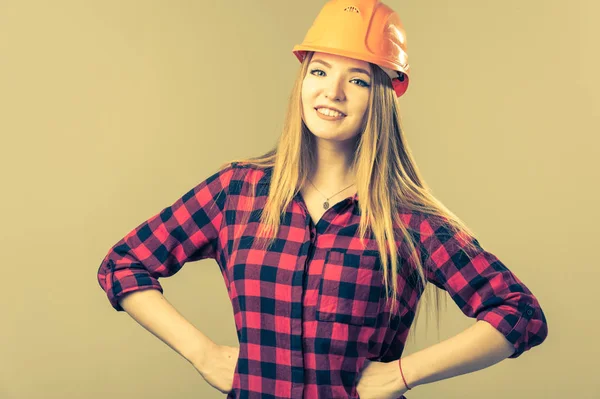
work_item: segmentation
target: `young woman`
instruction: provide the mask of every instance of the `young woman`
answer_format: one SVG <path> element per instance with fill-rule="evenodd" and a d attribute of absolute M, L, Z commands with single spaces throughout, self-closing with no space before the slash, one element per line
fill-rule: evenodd
<path fill-rule="evenodd" d="M 131 231 L 111 248 L 98 270 L 98 280 L 116 311 L 125 311 L 188 360 L 211 385 L 233 398 L 404 398 L 404 393 L 415 386 L 481 369 L 508 357 L 515 358 L 544 340 L 547 334 L 546 318 L 535 296 L 496 256 L 483 249 L 468 227 L 432 195 L 419 173 L 402 130 L 397 98 L 406 92 L 409 80 L 405 33 L 397 13 L 377 0 L 332 0 L 324 6 L 301 45 L 292 50 L 302 64 L 292 91 L 285 126 L 276 146 L 261 157 L 229 162 L 172 204 Z M 158 278 L 176 274 L 186 262 L 213 257 L 221 269 L 233 308 L 240 347 L 236 348 L 215 344 L 190 324 L 164 299 Z M 427 286 L 446 290 L 465 315 L 479 322 L 455 338 L 400 359 Z"/>

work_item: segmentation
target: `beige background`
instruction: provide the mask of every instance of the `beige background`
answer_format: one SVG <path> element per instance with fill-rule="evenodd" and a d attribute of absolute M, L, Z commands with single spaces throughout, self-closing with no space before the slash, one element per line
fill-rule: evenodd
<path fill-rule="evenodd" d="M 173 202 L 227 160 L 260 154 L 273 145 L 281 129 L 289 92 L 299 64 L 290 50 L 301 41 L 324 1 L 131 1 L 50 1 L 0 0 L 0 113 L 2 193 L 2 319 L 0 331 L 0 398 L 223 398 L 186 361 L 124 313 L 115 313 L 96 280 L 97 268 L 110 247 L 134 227 Z M 592 0 L 428 1 L 387 1 L 401 15 L 407 32 L 412 73 L 410 88 L 401 103 L 407 138 L 420 168 L 437 197 L 472 227 L 483 246 L 497 255 L 537 296 L 549 321 L 549 339 L 515 360 L 507 360 L 484 370 L 418 387 L 409 393 L 408 398 L 600 398 L 597 287 L 600 276 L 598 254 L 600 55 L 598 50 L 600 2 Z M 193 323 L 219 344 L 238 345 L 232 311 L 218 266 L 212 259 L 191 263 L 172 278 L 161 280 L 167 298 Z M 472 324 L 450 299 L 442 317 L 441 340 L 456 334 Z M 409 341 L 406 355 L 439 341 L 433 322 L 426 331 L 424 316 L 417 327 L 416 341 Z"/>

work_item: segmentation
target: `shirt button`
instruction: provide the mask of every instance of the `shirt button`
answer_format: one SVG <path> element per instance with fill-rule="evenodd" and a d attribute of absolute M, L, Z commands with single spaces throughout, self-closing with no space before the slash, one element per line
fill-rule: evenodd
<path fill-rule="evenodd" d="M 531 316 L 533 314 L 533 310 L 532 309 L 528 309 L 530 310 L 527 310 L 527 315 Z"/>

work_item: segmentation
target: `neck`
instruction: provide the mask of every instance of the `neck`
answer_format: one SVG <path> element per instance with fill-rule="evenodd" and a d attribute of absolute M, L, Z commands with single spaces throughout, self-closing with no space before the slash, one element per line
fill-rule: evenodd
<path fill-rule="evenodd" d="M 331 194 L 347 187 L 355 182 L 355 174 L 352 168 L 352 163 L 354 155 L 354 150 L 352 140 L 348 140 L 344 142 L 338 142 L 318 140 L 315 147 L 316 161 L 309 175 L 310 181 L 322 192 Z"/>
<path fill-rule="evenodd" d="M 340 196 L 346 196 L 356 192 L 355 179 L 355 174 L 347 165 L 328 162 L 326 167 L 322 163 L 319 167 L 315 167 L 314 172 L 309 176 L 310 184 L 309 185 L 311 189 L 316 189 L 319 194 L 324 197 L 329 198 Z"/>

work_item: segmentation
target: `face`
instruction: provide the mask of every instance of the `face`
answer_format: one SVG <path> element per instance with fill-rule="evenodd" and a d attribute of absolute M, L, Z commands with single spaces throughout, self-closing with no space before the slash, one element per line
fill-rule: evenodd
<path fill-rule="evenodd" d="M 331 54 L 315 52 L 311 60 L 305 77 L 302 84 L 302 101 L 303 121 L 311 132 L 320 139 L 342 141 L 355 137 L 358 133 L 367 109 L 371 87 L 371 68 L 368 62 Z M 342 115 L 333 111 L 322 108 L 333 108 L 339 111 Z M 319 110 L 325 112 L 324 116 Z"/>

